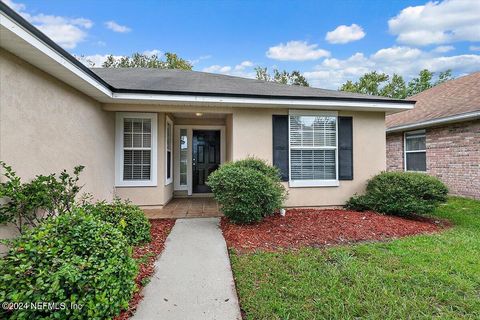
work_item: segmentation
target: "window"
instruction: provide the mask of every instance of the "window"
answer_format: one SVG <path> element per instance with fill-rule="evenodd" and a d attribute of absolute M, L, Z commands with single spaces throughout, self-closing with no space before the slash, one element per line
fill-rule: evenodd
<path fill-rule="evenodd" d="M 179 183 L 182 187 L 187 185 L 187 177 L 188 155 L 188 144 L 187 129 L 180 129 L 180 140 L 179 138 L 180 144 L 179 146 L 180 150 L 180 179 Z"/>
<path fill-rule="evenodd" d="M 405 149 L 405 171 L 426 171 L 426 139 L 425 130 L 418 130 L 420 131 L 406 132 L 405 135 L 404 147 Z"/>
<path fill-rule="evenodd" d="M 117 113 L 116 122 L 116 186 L 149 186 L 156 185 L 156 144 L 157 118 L 156 114 L 144 113 Z"/>
<path fill-rule="evenodd" d="M 173 124 L 169 117 L 167 115 L 166 120 L 165 132 L 166 144 L 165 142 L 166 150 L 166 162 L 165 160 L 166 166 L 166 178 L 165 185 L 172 183 L 173 179 L 173 153 L 172 149 L 173 143 Z"/>
<path fill-rule="evenodd" d="M 309 186 L 338 186 L 337 169 L 337 112 L 291 111 L 289 118 L 290 171 L 290 186 L 294 187 Z"/>

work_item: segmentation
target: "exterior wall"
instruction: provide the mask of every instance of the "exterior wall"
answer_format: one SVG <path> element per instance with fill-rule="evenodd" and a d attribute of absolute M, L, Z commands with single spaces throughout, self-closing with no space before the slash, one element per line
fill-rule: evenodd
<path fill-rule="evenodd" d="M 445 126 L 435 127 L 426 129 L 426 145 L 427 173 L 437 177 L 447 185 L 451 194 L 480 199 L 480 120 L 453 124 Z M 389 171 L 404 171 L 403 158 L 403 133 L 387 134 L 387 167 Z"/>
<path fill-rule="evenodd" d="M 211 113 L 215 113 L 224 115 L 229 112 L 231 112 L 231 108 L 221 107 L 197 107 L 183 106 L 180 108 L 177 106 L 165 106 L 142 104 L 104 104 L 103 109 L 112 113 L 119 112 L 141 112 L 158 113 L 158 118 L 157 173 L 157 186 L 153 187 L 116 187 L 115 190 L 116 195 L 124 199 L 128 199 L 140 206 L 152 208 L 160 208 L 169 202 L 174 194 L 174 182 L 165 186 L 165 115 L 168 114 L 174 125 L 226 125 L 227 119 L 218 117 L 214 118 L 174 118 L 172 114 L 178 112 L 191 113 L 202 112 L 206 114 Z M 175 167 L 176 163 L 174 157 L 174 180 L 175 178 Z"/>
<path fill-rule="evenodd" d="M 81 192 L 88 192 L 98 199 L 112 199 L 114 180 L 114 114 L 103 111 L 99 103 L 4 50 L 0 48 L 0 159 L 11 165 L 20 177 L 26 181 L 38 174 L 58 173 L 64 169 L 72 171 L 74 166 L 81 164 L 86 167 L 81 176 L 80 184 L 85 185 Z M 0 238 L 13 234 L 4 227 L 0 227 Z"/>
<path fill-rule="evenodd" d="M 404 162 L 403 143 L 404 145 L 403 133 L 393 133 L 386 136 L 386 151 L 387 157 L 386 161 L 387 165 L 387 171 L 404 171 Z"/>
<path fill-rule="evenodd" d="M 340 181 L 340 187 L 313 187 L 289 188 L 288 183 L 284 183 L 290 193 L 286 203 L 288 207 L 301 206 L 341 206 L 355 193 L 362 193 L 368 179 L 385 169 L 386 154 L 385 129 L 384 123 L 385 113 L 340 111 L 339 116 L 353 116 L 353 127 L 354 181 Z M 288 110 L 268 109 L 258 110 L 239 108 L 234 110 L 233 117 L 233 125 L 232 160 L 236 160 L 250 156 L 255 156 L 272 162 L 272 114 L 287 114 Z"/>
<path fill-rule="evenodd" d="M 228 114 L 226 120 L 226 161 L 232 161 L 232 151 L 233 153 L 232 147 L 233 143 L 232 139 L 233 123 L 233 116 L 232 114 Z"/>
<path fill-rule="evenodd" d="M 165 185 L 166 178 L 165 165 L 165 156 L 166 140 L 165 136 L 166 118 L 166 113 L 160 112 L 162 113 L 158 113 L 158 124 L 157 153 L 157 186 L 151 187 L 116 187 L 115 190 L 116 195 L 124 199 L 128 199 L 138 205 L 147 207 L 160 207 L 166 204 L 173 196 L 173 183 Z M 173 121 L 173 116 L 169 118 Z"/>
<path fill-rule="evenodd" d="M 480 199 L 480 120 L 475 121 L 453 124 L 452 125 L 427 129 L 426 139 L 427 151 L 427 172 L 432 175 L 437 177 L 447 185 L 451 194 L 458 195 Z"/>

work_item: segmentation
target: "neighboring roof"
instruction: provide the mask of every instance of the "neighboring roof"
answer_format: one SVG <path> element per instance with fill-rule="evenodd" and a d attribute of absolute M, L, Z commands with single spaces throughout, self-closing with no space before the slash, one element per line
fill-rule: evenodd
<path fill-rule="evenodd" d="M 465 120 L 480 117 L 480 71 L 475 73 L 454 79 L 433 87 L 407 99 L 416 100 L 415 108 L 413 109 L 386 116 L 386 123 L 387 131 L 400 131 L 394 129 L 406 129 L 410 127 L 420 128 L 424 123 L 425 126 L 442 123 L 454 120 Z"/>
<path fill-rule="evenodd" d="M 91 70 L 104 80 L 118 92 L 144 92 L 205 95 L 240 96 L 276 98 L 333 99 L 397 102 L 413 103 L 411 101 L 399 100 L 383 97 L 332 90 L 292 85 L 286 85 L 263 81 L 226 75 L 184 70 L 164 69 L 134 68 L 92 68 Z"/>
<path fill-rule="evenodd" d="M 0 41 L 1 47 L 79 90 L 104 103 L 140 102 L 151 103 L 176 103 L 237 105 L 254 106 L 276 106 L 338 108 L 353 110 L 396 112 L 412 108 L 414 101 L 410 101 L 331 90 L 285 85 L 251 79 L 192 71 L 131 68 L 127 69 L 89 69 L 48 37 L 0 0 Z"/>

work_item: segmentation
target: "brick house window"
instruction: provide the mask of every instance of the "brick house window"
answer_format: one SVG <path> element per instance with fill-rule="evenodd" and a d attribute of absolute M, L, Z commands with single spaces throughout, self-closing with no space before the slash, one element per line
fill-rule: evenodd
<path fill-rule="evenodd" d="M 404 138 L 404 157 L 405 161 L 404 165 L 405 171 L 426 171 L 426 137 L 425 130 L 417 130 L 419 131 L 406 132 Z"/>

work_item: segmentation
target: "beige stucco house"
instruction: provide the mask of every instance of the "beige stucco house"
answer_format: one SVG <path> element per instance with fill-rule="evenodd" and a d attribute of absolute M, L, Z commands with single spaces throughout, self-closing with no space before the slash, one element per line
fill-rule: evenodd
<path fill-rule="evenodd" d="M 79 164 L 86 166 L 82 179 L 84 190 L 99 199 L 111 199 L 115 195 L 130 199 L 138 205 L 154 208 L 163 206 L 176 196 L 193 196 L 210 192 L 205 182 L 209 173 L 224 162 L 254 156 L 279 166 L 289 196 L 285 206 L 341 206 L 354 193 L 362 191 L 368 178 L 386 169 L 385 114 L 412 109 L 414 102 L 306 87 L 289 86 L 249 79 L 190 71 L 146 69 L 89 69 L 18 15 L 0 2 L 1 16 L 0 45 L 0 158 L 12 166 L 22 178 L 28 179 L 37 174 L 46 174 L 72 168 Z"/>

